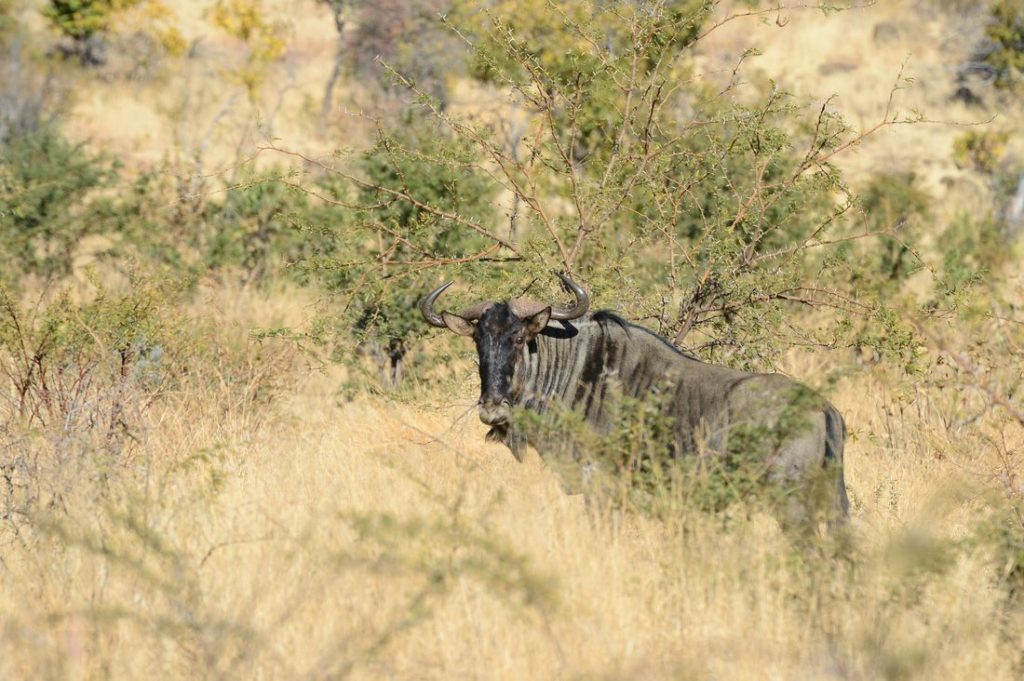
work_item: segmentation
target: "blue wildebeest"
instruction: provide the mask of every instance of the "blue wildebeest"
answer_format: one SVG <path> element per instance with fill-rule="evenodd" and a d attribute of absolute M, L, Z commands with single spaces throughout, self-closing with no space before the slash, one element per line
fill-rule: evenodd
<path fill-rule="evenodd" d="M 484 301 L 458 314 L 434 311 L 435 301 L 453 282 L 448 282 L 426 296 L 419 307 L 427 323 L 473 339 L 477 347 L 481 388 L 478 409 L 480 419 L 492 428 L 488 436 L 508 445 L 517 459 L 522 460 L 524 443 L 530 444 L 543 454 L 558 443 L 513 421 L 514 407 L 541 413 L 559 409 L 573 410 L 599 434 L 612 430 L 621 398 L 656 400 L 674 425 L 668 457 L 701 453 L 724 456 L 735 446 L 756 446 L 766 481 L 792 491 L 783 514 L 783 522 L 810 519 L 809 511 L 823 511 L 829 520 L 841 520 L 849 511 L 842 469 L 845 429 L 841 415 L 831 404 L 805 387 L 780 374 L 755 374 L 705 363 L 687 355 L 656 334 L 606 311 L 588 314 L 589 298 L 585 291 L 565 275 L 557 274 L 576 299 L 563 308 L 521 299 L 504 302 Z M 760 432 L 761 443 L 736 435 L 740 432 Z M 813 496 L 815 509 L 806 505 Z M 813 486 L 815 494 L 803 494 Z"/>

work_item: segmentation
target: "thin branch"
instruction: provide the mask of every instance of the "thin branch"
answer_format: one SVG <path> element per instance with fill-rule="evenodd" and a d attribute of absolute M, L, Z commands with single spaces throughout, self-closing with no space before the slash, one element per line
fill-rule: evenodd
<path fill-rule="evenodd" d="M 877 0 L 871 0 L 864 3 L 852 5 L 831 5 L 822 3 L 786 5 L 781 3 L 772 7 L 735 13 L 728 15 L 712 25 L 698 35 L 694 42 L 698 42 L 723 26 L 739 19 L 762 16 L 789 10 L 815 9 L 825 11 L 844 11 L 862 9 L 875 5 Z"/>

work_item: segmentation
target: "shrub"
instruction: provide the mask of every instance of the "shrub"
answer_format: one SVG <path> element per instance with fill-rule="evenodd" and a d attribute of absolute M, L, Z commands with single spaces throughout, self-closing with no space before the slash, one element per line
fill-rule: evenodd
<path fill-rule="evenodd" d="M 1012 154 L 1007 154 L 1007 145 L 1012 135 L 1009 131 L 982 130 L 967 132 L 955 139 L 953 157 L 959 167 L 968 167 L 979 173 L 992 191 L 993 211 L 999 222 L 998 229 L 1004 242 L 1009 242 L 1019 230 L 1024 212 L 1024 189 L 1022 167 Z M 984 236 L 988 235 L 989 230 L 983 228 Z M 998 221 L 990 218 L 988 222 Z"/>
<path fill-rule="evenodd" d="M 107 234 L 116 236 L 115 250 L 120 259 L 140 260 L 159 267 L 168 267 L 184 276 L 205 274 L 260 285 L 276 278 L 289 276 L 293 265 L 327 248 L 326 242 L 310 239 L 310 233 L 320 233 L 318 225 L 332 223 L 337 217 L 294 186 L 290 174 L 284 168 L 276 167 L 258 171 L 248 168 L 240 170 L 241 177 L 210 197 L 194 210 L 181 208 L 172 183 L 163 169 L 139 175 L 130 184 L 122 184 L 116 200 L 103 201 L 92 207 L 91 212 Z M 305 281 L 309 281 L 305 273 L 297 273 Z"/>
<path fill-rule="evenodd" d="M 271 169 L 246 177 L 226 192 L 223 202 L 210 204 L 204 219 L 211 226 L 208 244 L 205 249 L 204 264 L 212 269 L 238 268 L 246 281 L 263 281 L 270 275 L 280 272 L 306 254 L 305 243 L 296 225 L 306 224 L 315 219 L 307 194 L 288 186 L 285 172 L 281 169 Z"/>
<path fill-rule="evenodd" d="M 426 331 L 416 305 L 431 280 L 424 272 L 444 262 L 471 261 L 479 252 L 491 250 L 487 238 L 463 227 L 449 215 L 480 225 L 493 221 L 496 187 L 475 171 L 471 147 L 410 116 L 407 129 L 382 132 L 373 147 L 361 155 L 358 161 L 361 172 L 354 186 L 331 172 L 321 180 L 321 188 L 337 198 L 331 201 L 352 210 L 351 217 L 306 233 L 315 239 L 316 254 L 299 267 L 308 276 L 313 274 L 335 291 L 345 293 L 343 333 L 353 332 L 360 345 L 371 355 L 385 388 L 396 388 L 400 385 L 404 359 L 417 339 Z"/>
<path fill-rule="evenodd" d="M 105 409 L 99 406 L 95 391 L 105 391 L 113 386 L 112 393 L 121 393 L 120 382 L 131 380 L 143 385 L 158 385 L 161 381 L 160 357 L 166 352 L 170 330 L 167 312 L 173 304 L 176 284 L 159 279 L 136 281 L 127 292 L 116 294 L 100 287 L 91 301 L 77 303 L 66 290 L 47 300 L 33 305 L 19 303 L 15 293 L 5 288 L 0 291 L 0 351 L 4 352 L 0 371 L 14 389 L 15 399 L 8 403 L 3 422 L 75 429 L 79 426 L 102 429 L 108 439 L 127 426 L 118 418 L 123 408 L 116 406 L 109 411 L 109 419 L 96 419 L 95 414 Z M 96 373 L 104 373 L 109 380 L 96 379 Z"/>
<path fill-rule="evenodd" d="M 954 141 L 953 158 L 959 167 L 968 167 L 978 172 L 988 175 L 992 175 L 996 173 L 1005 154 L 1007 143 L 1011 136 L 1009 132 L 985 130 L 980 131 L 970 130 L 957 137 Z"/>
<path fill-rule="evenodd" d="M 1015 89 L 1020 87 L 1022 72 L 1024 72 L 1024 4 L 1019 0 L 993 0 L 991 7 L 991 18 L 986 29 L 986 36 L 992 42 L 983 60 L 995 69 L 995 85 L 1000 88 Z"/>
<path fill-rule="evenodd" d="M 961 211 L 939 237 L 938 246 L 943 255 L 940 285 L 944 287 L 946 295 L 965 294 L 975 285 L 980 284 L 985 274 L 996 269 L 1005 262 L 1008 255 L 1001 233 L 1001 225 L 991 217 L 976 217 Z"/>
<path fill-rule="evenodd" d="M 96 66 L 105 63 L 105 47 L 104 36 L 118 12 L 139 3 L 142 0 L 50 0 L 42 11 L 45 18 L 63 35 L 70 39 L 70 43 L 64 48 L 65 54 L 78 58 L 84 66 Z"/>
<path fill-rule="evenodd" d="M 916 240 L 929 220 L 931 198 L 919 185 L 916 175 L 911 172 L 901 173 L 882 173 L 872 179 L 861 194 L 861 205 L 864 212 L 868 229 L 873 232 L 893 235 L 884 239 L 876 255 L 877 273 L 883 282 L 899 281 L 915 271 L 918 265 L 913 259 L 909 244 Z"/>
<path fill-rule="evenodd" d="M 283 56 L 286 48 L 285 35 L 287 28 L 284 23 L 268 19 L 261 0 L 217 0 L 210 10 L 210 19 L 213 24 L 246 46 L 248 52 L 244 66 L 236 72 L 232 72 L 231 76 L 237 78 L 249 93 L 250 99 L 254 98 L 256 93 L 266 76 L 268 66 Z"/>
<path fill-rule="evenodd" d="M 110 186 L 116 177 L 116 166 L 105 157 L 88 152 L 83 146 L 71 144 L 54 130 L 45 129 L 24 137 L 14 136 L 5 142 L 0 142 L 8 161 L 0 167 L 0 257 L 3 263 L 4 278 L 11 282 L 24 273 L 58 277 L 70 273 L 75 250 L 85 236 L 103 230 L 90 213 L 96 207 L 90 193 Z"/>
<path fill-rule="evenodd" d="M 174 317 L 170 312 L 176 299 L 177 284 L 164 279 L 136 279 L 127 291 L 118 294 L 99 286 L 91 299 L 78 303 L 66 289 L 42 300 L 22 302 L 12 289 L 0 288 L 0 390 L 6 399 L 0 402 L 0 422 L 5 443 L 0 464 L 7 486 L 0 490 L 0 517 L 26 516 L 48 504 L 59 503 L 67 485 L 75 484 L 76 471 L 89 464 L 93 475 L 125 464 L 134 445 L 142 441 L 145 412 L 172 382 L 168 373 L 177 351 Z"/>

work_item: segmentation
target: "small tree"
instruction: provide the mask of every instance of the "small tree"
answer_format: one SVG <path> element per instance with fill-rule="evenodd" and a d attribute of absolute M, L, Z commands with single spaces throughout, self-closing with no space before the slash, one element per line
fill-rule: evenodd
<path fill-rule="evenodd" d="M 61 48 L 66 55 L 79 59 L 83 66 L 100 66 L 106 61 L 105 54 L 106 47 L 104 36 L 118 12 L 138 4 L 141 0 L 51 0 L 43 10 L 43 14 L 62 35 L 69 39 L 69 43 Z"/>
<path fill-rule="evenodd" d="M 1000 88 L 1013 89 L 1020 88 L 1024 82 L 1024 16 L 1024 4 L 1019 0 L 993 0 L 991 8 L 991 17 L 986 28 L 986 36 L 990 42 L 984 60 L 995 69 L 995 85 Z"/>
<path fill-rule="evenodd" d="M 6 162 L 0 165 L 0 260 L 3 266 L 3 279 L 11 281 L 26 273 L 60 277 L 70 273 L 75 249 L 85 236 L 103 228 L 89 217 L 95 206 L 88 192 L 109 185 L 115 178 L 115 169 L 108 159 L 88 153 L 82 145 L 73 145 L 55 131 L 46 129 L 24 137 L 13 137 L 0 146 Z"/>
<path fill-rule="evenodd" d="M 477 224 L 493 221 L 494 184 L 475 173 L 473 148 L 420 120 L 408 117 L 404 130 L 380 131 L 374 146 L 359 157 L 360 179 L 355 186 L 340 181 L 336 171 L 329 169 L 316 192 L 330 203 L 353 211 L 349 219 L 332 223 L 315 232 L 320 252 L 306 260 L 301 269 L 324 278 L 332 289 L 345 293 L 344 316 L 376 364 L 382 385 L 391 390 L 401 385 L 404 361 L 411 348 L 425 331 L 416 305 L 423 290 L 432 280 L 427 272 L 440 264 L 469 263 L 494 250 L 485 235 L 465 230 L 448 216 L 461 215 Z"/>
<path fill-rule="evenodd" d="M 245 65 L 234 75 L 245 88 L 251 100 L 255 100 L 256 94 L 266 75 L 267 66 L 283 56 L 286 48 L 284 36 L 287 27 L 281 22 L 269 20 L 261 0 L 217 0 L 210 10 L 210 19 L 213 24 L 244 44 L 248 49 Z"/>

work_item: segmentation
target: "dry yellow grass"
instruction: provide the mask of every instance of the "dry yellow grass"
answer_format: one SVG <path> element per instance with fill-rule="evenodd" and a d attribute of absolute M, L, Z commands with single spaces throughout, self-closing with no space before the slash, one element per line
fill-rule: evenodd
<path fill-rule="evenodd" d="M 81 139 L 125 161 L 130 170 L 152 170 L 167 162 L 190 164 L 201 146 L 202 166 L 181 168 L 189 172 L 228 174 L 241 158 L 251 156 L 256 146 L 272 138 L 286 139 L 293 148 L 316 154 L 333 150 L 340 143 L 315 136 L 313 124 L 336 48 L 336 32 L 327 5 L 308 1 L 297 13 L 294 2 L 263 1 L 267 20 L 282 25 L 287 48 L 282 60 L 267 67 L 267 85 L 250 96 L 238 78 L 248 49 L 212 24 L 208 13 L 213 3 L 192 0 L 167 4 L 173 16 L 172 22 L 190 47 L 188 57 L 166 57 L 155 65 L 151 76 L 140 80 L 92 77 L 83 73 L 90 86 L 76 90 L 65 128 L 71 137 Z M 130 14 L 115 27 L 118 35 L 130 36 L 140 19 Z"/>
<path fill-rule="evenodd" d="M 846 380 L 834 396 L 854 432 L 847 449 L 848 483 L 854 501 L 850 558 L 792 550 L 770 517 L 757 514 L 728 527 L 691 509 L 665 521 L 609 512 L 562 494 L 555 478 L 536 457 L 518 465 L 503 446 L 483 442 L 484 427 L 460 405 L 429 411 L 367 397 L 342 405 L 333 392 L 338 380 L 293 365 L 283 373 L 289 386 L 275 407 L 246 403 L 214 380 L 159 403 L 132 458 L 100 482 L 97 461 L 76 463 L 77 482 L 60 502 L 28 523 L 4 522 L 0 535 L 0 678 L 711 679 L 1012 679 L 1023 640 L 998 584 L 1001 565 L 985 547 L 950 549 L 985 518 L 995 467 L 975 428 L 949 430 L 939 419 L 951 400 L 937 391 L 896 398 L 892 376 L 866 374 Z M 301 322 L 301 299 L 291 290 L 264 297 L 230 288 L 206 290 L 193 313 L 219 315 L 218 343 L 239 345 L 249 327 Z M 789 369 L 798 375 L 814 373 L 821 359 L 795 358 Z M 1006 430 L 1011 446 L 1019 446 L 1021 434 Z M 468 405 L 475 386 L 469 380 L 463 394 Z"/>

